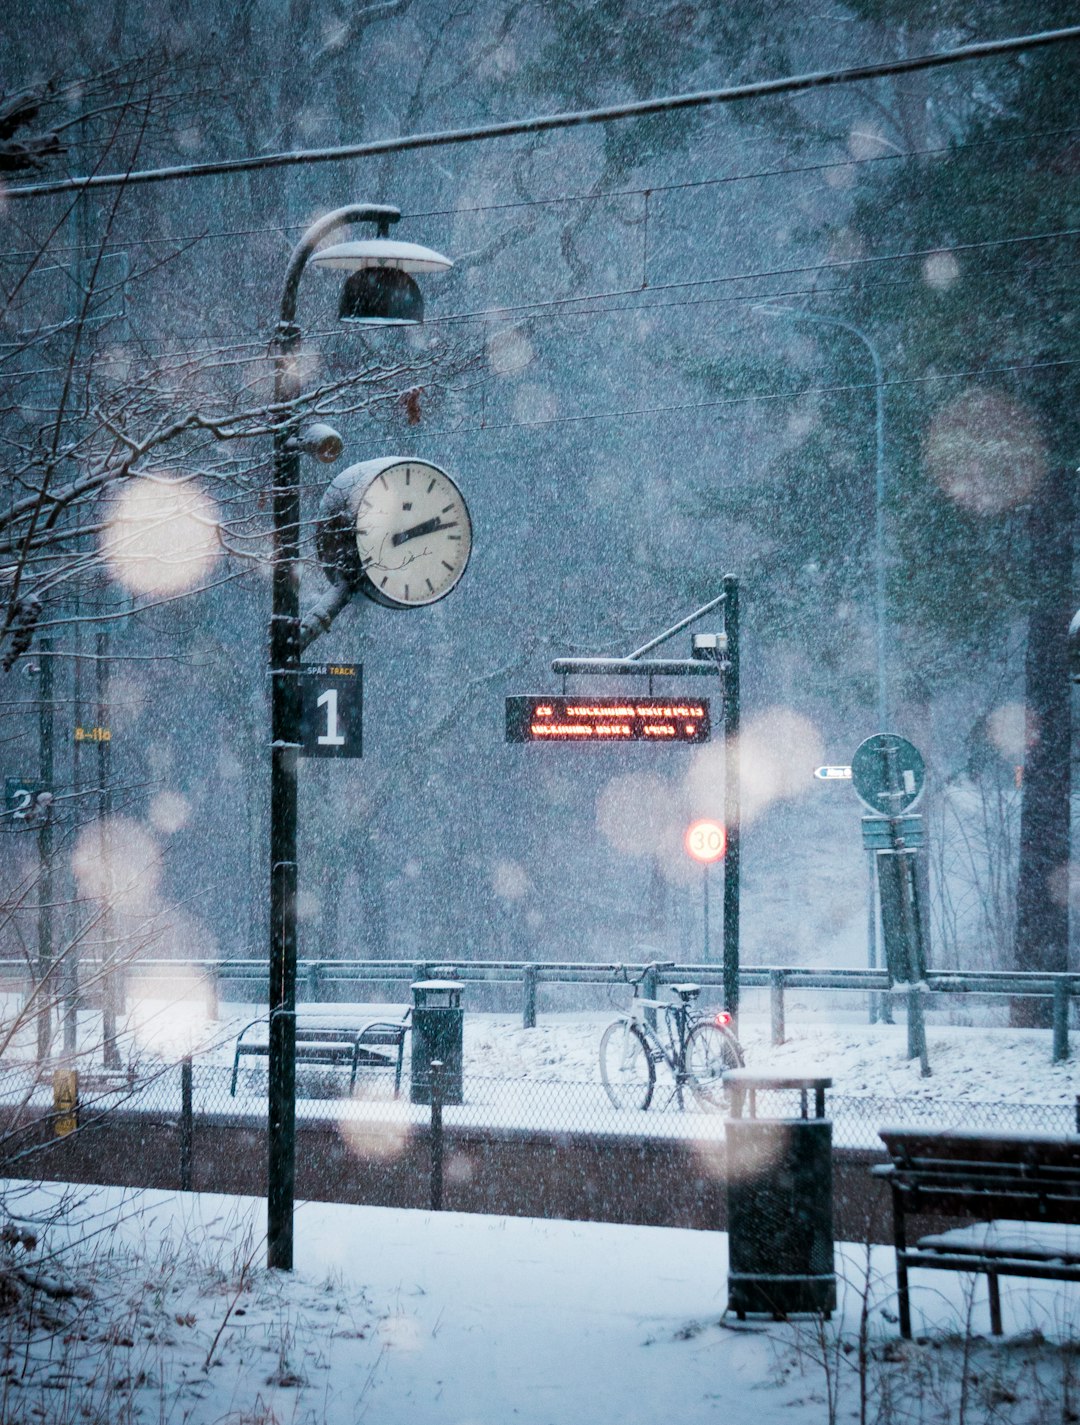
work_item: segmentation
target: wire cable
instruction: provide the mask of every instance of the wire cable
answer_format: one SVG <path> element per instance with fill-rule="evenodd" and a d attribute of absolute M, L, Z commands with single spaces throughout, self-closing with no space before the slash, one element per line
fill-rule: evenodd
<path fill-rule="evenodd" d="M 101 174 L 6 188 L 7 201 L 108 187 L 122 187 L 372 156 L 561 130 L 766 97 L 805 92 L 1023 52 L 1080 39 L 1079 25 L 973 44 L 904 59 L 810 73 L 698 92 L 477 126 L 417 134 L 324 149 L 314 149 L 111 174 Z"/>

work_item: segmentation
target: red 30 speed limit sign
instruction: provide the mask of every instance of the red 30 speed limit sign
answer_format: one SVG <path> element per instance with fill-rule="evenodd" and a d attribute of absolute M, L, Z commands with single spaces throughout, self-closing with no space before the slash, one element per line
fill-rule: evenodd
<path fill-rule="evenodd" d="M 699 862 L 707 864 L 722 859 L 726 850 L 726 829 L 721 823 L 708 819 L 699 819 L 692 823 L 685 832 L 684 845 L 689 855 Z"/>

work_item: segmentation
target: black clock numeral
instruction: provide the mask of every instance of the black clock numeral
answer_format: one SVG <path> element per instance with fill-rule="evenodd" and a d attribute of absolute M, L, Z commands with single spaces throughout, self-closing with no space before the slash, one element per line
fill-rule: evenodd
<path fill-rule="evenodd" d="M 441 561 L 444 568 L 445 568 L 453 573 L 454 566 L 450 563 L 444 560 Z"/>
<path fill-rule="evenodd" d="M 433 477 L 429 484 L 425 493 L 430 494 L 434 488 L 437 482 Z"/>

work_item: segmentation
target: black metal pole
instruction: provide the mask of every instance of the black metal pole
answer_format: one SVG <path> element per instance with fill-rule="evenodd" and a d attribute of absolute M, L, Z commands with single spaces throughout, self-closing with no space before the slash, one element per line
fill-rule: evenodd
<path fill-rule="evenodd" d="M 430 1155 L 430 1205 L 432 1211 L 441 1211 L 443 1200 L 443 1121 L 442 1114 L 444 1094 L 444 1063 L 439 1060 L 430 1060 L 431 1102 Z"/>
<path fill-rule="evenodd" d="M 727 844 L 724 867 L 723 906 L 723 974 L 725 1007 L 732 1015 L 737 1029 L 740 963 L 739 936 L 740 893 L 740 791 L 739 768 L 740 696 L 739 589 L 737 577 L 724 576 L 724 626 L 727 637 L 726 655 L 729 665 L 725 678 L 724 719 L 725 761 L 725 821 Z"/>
<path fill-rule="evenodd" d="M 115 922 L 111 903 L 115 870 L 108 846 L 104 844 L 109 835 L 109 820 L 111 812 L 111 733 L 108 704 L 108 633 L 100 630 L 96 636 L 96 678 L 97 696 L 98 812 L 102 843 L 102 865 L 108 868 L 108 897 L 101 920 L 102 952 L 99 990 L 103 1008 L 103 1065 L 109 1069 L 120 1069 L 121 1059 L 116 1037 L 119 990 L 119 968 L 117 962 L 117 945 L 113 937 Z"/>
<path fill-rule="evenodd" d="M 191 1055 L 186 1055 L 181 1062 L 181 1109 L 180 1132 L 180 1191 L 192 1191 L 193 1133 L 193 1063 Z"/>
<path fill-rule="evenodd" d="M 271 706 L 270 909 L 268 1092 L 268 1266 L 291 1270 L 293 1262 L 293 1211 L 295 1175 L 295 1058 L 297 751 L 298 732 L 299 606 L 297 575 L 299 502 L 299 455 L 289 447 L 290 426 L 275 433 L 272 500 L 274 536 L 270 657 Z M 299 330 L 283 321 L 276 343 L 276 402 L 289 401 L 299 392 L 294 359 L 299 345 Z"/>
<path fill-rule="evenodd" d="M 301 391 L 298 364 L 301 333 L 295 321 L 299 283 L 308 260 L 328 233 L 348 223 L 373 221 L 385 226 L 401 217 L 396 207 L 352 205 L 331 212 L 310 226 L 293 251 L 285 276 L 277 331 L 272 349 L 275 368 L 275 427 L 272 482 L 272 612 L 269 643 L 271 718 L 269 1020 L 268 1067 L 268 1127 L 267 1258 L 270 1268 L 293 1269 L 293 1211 L 295 1191 L 295 1037 L 297 845 L 297 765 L 300 730 L 299 674 L 301 643 L 299 596 L 299 453 L 294 441 L 300 413 L 295 409 Z"/>
<path fill-rule="evenodd" d="M 63 1051 L 65 1064 L 72 1065 L 77 1051 L 80 966 L 83 930 L 80 897 L 72 897 L 68 920 L 69 927 L 63 959 Z M 72 806 L 78 818 L 83 815 L 82 792 L 82 743 L 78 731 L 82 726 L 84 709 L 83 694 L 84 675 L 82 649 L 84 633 L 81 615 L 81 598 L 77 581 L 73 590 L 74 638 L 73 693 L 75 736 L 72 745 Z"/>
<path fill-rule="evenodd" d="M 39 872 L 38 879 L 38 991 L 40 998 L 37 1022 L 37 1058 L 42 1064 L 50 1058 L 52 1043 L 52 1008 L 54 996 L 53 969 L 53 890 L 52 861 L 53 839 L 51 804 L 45 811 L 38 833 Z M 42 639 L 39 646 L 40 685 L 39 734 L 39 779 L 45 792 L 53 794 L 54 754 L 53 656 L 51 639 Z"/>
<path fill-rule="evenodd" d="M 710 917 L 709 898 L 709 883 L 710 863 L 706 861 L 703 866 L 703 962 L 708 964 L 710 956 L 709 921 Z"/>

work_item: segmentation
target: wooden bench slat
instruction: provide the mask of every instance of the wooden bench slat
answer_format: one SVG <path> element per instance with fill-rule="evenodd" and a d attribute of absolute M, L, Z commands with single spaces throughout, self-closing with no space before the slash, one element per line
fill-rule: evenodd
<path fill-rule="evenodd" d="M 892 1162 L 872 1170 L 889 1183 L 892 1193 L 901 1335 L 911 1337 L 908 1270 L 913 1267 L 983 1272 L 989 1282 L 992 1332 L 1002 1333 L 997 1277 L 1004 1275 L 1026 1275 L 1043 1279 L 1080 1280 L 1080 1233 L 1069 1234 L 1069 1228 L 1080 1226 L 1080 1135 L 1068 1135 L 889 1129 L 880 1131 Z M 913 1248 L 907 1245 L 906 1216 L 977 1216 L 976 1225 L 922 1237 Z"/>

